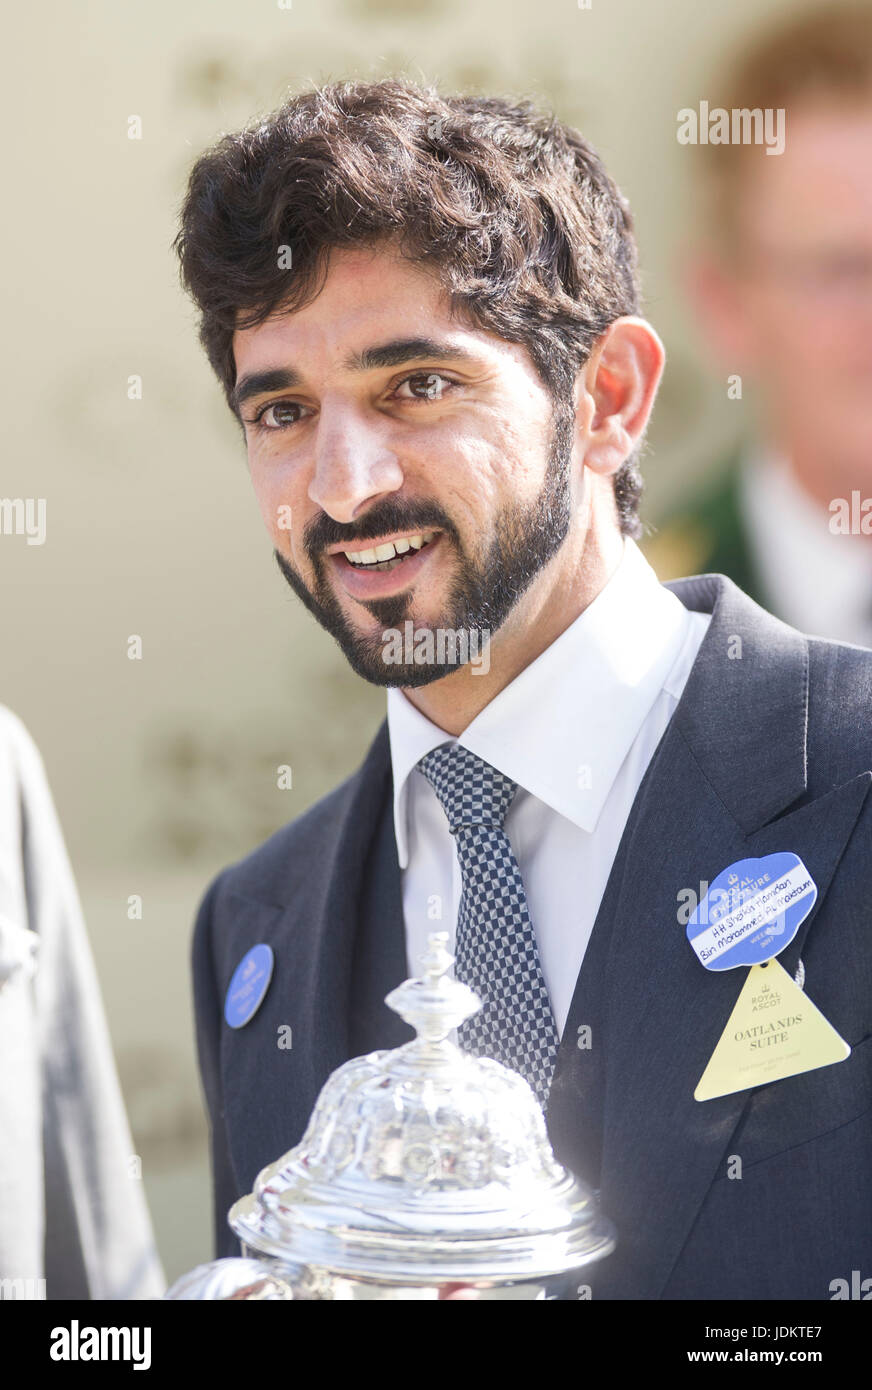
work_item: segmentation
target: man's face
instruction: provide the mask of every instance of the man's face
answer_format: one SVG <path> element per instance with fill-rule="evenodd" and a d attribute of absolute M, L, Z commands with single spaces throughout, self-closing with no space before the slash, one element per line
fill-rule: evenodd
<path fill-rule="evenodd" d="M 788 111 L 785 152 L 781 156 L 757 158 L 740 193 L 737 262 L 728 311 L 733 316 L 742 359 L 761 387 L 768 412 L 780 436 L 806 443 L 816 455 L 846 462 L 872 460 L 872 106 L 823 106 Z"/>
<path fill-rule="evenodd" d="M 569 530 L 572 512 L 572 410 L 557 412 L 522 348 L 453 321 L 436 277 L 385 250 L 334 251 L 323 288 L 304 308 L 234 334 L 234 351 L 252 482 L 283 574 L 296 594 L 338 643 L 357 674 L 378 685 L 423 686 L 461 665 L 506 623 L 519 600 L 555 558 Z M 403 631 L 410 620 L 418 656 L 406 645 L 401 660 L 384 633 Z M 466 634 L 467 647 L 450 638 L 429 650 L 418 640 L 424 631 Z"/>

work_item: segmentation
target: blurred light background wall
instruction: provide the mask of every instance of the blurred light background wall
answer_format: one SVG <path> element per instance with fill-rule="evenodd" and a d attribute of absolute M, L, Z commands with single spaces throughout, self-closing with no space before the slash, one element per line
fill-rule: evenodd
<path fill-rule="evenodd" d="M 360 681 L 280 579 L 249 485 L 241 439 L 196 341 L 194 311 L 180 292 L 171 244 L 188 167 L 204 145 L 318 80 L 404 75 L 458 90 L 541 95 L 593 142 L 634 207 L 648 314 L 667 344 L 668 362 L 644 463 L 648 522 L 714 465 L 742 407 L 710 378 L 678 286 L 689 209 L 688 150 L 676 141 L 676 112 L 701 100 L 720 55 L 769 18 L 799 7 L 774 0 L 733 0 L 728 6 L 677 0 L 471 0 L 244 0 L 91 0 L 71 5 L 49 0 L 6 17 L 2 365 L 5 437 L 0 495 L 46 498 L 46 541 L 29 546 L 23 536 L 0 536 L 0 701 L 18 712 L 40 745 L 62 820 L 92 940 L 127 1107 L 168 1278 L 212 1255 L 206 1134 L 193 1041 L 188 947 L 195 906 L 214 873 L 298 814 L 357 766 L 383 714 L 385 693 Z M 277 765 L 292 765 L 293 788 L 277 790 Z M 142 895 L 142 920 L 128 919 L 128 897 Z M 142 139 L 127 138 L 131 116 L 142 119 Z M 132 375 L 142 379 L 142 399 L 127 398 Z M 142 660 L 128 660 L 128 641 L 142 640 Z"/>

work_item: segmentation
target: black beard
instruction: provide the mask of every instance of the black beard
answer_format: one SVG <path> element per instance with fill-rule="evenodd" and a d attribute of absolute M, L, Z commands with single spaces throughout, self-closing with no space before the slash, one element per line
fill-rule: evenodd
<path fill-rule="evenodd" d="M 347 541 L 348 547 L 388 533 L 442 530 L 439 546 L 453 545 L 457 555 L 456 572 L 442 617 L 436 626 L 415 627 L 415 633 L 444 629 L 468 636 L 468 651 L 474 658 L 485 650 L 487 641 L 498 631 L 531 583 L 564 543 L 571 522 L 570 463 L 573 440 L 574 412 L 570 402 L 555 407 L 546 475 L 538 498 L 527 508 L 509 504 L 495 519 L 494 538 L 480 564 L 465 554 L 454 523 L 436 507 L 427 503 L 399 505 L 390 498 L 366 514 L 351 537 L 343 526 L 324 513 L 306 528 L 303 541 L 316 577 L 310 590 L 299 574 L 277 550 L 274 555 L 285 580 L 311 614 L 337 642 L 353 670 L 371 684 L 387 687 L 421 687 L 440 679 L 469 661 L 457 656 L 431 662 L 398 663 L 386 661 L 386 641 L 382 636 L 362 637 L 349 622 L 331 588 L 323 559 L 326 546 Z M 396 595 L 358 602 L 386 629 L 402 631 L 404 622 L 409 619 L 413 593 L 408 589 Z"/>

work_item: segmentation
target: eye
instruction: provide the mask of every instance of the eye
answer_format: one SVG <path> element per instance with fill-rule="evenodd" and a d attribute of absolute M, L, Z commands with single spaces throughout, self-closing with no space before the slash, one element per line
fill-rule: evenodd
<path fill-rule="evenodd" d="M 449 390 L 453 389 L 457 384 L 440 373 L 434 372 L 419 372 L 410 375 L 399 383 L 394 393 L 400 400 L 442 400 Z M 410 395 L 400 394 L 401 388 L 407 385 L 414 394 Z"/>
<path fill-rule="evenodd" d="M 276 432 L 287 429 L 298 422 L 300 417 L 298 413 L 304 409 L 299 403 L 290 401 L 283 401 L 269 403 L 261 407 L 251 418 L 246 420 L 247 424 L 272 432 Z"/>

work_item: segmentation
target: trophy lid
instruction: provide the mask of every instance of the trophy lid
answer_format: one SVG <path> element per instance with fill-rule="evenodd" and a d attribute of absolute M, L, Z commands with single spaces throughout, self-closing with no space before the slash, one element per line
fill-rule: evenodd
<path fill-rule="evenodd" d="M 446 948 L 447 932 L 430 935 L 421 978 L 409 979 L 386 997 L 387 1004 L 417 1030 L 417 1038 L 403 1046 L 352 1059 L 335 1070 L 324 1085 L 300 1143 L 258 1175 L 253 1192 L 233 1205 L 227 1220 L 245 1246 L 294 1266 L 308 1265 L 368 1279 L 417 1281 L 531 1278 L 565 1272 L 607 1255 L 615 1247 L 611 1225 L 599 1215 L 593 1194 L 555 1160 L 547 1135 L 543 1113 L 527 1081 L 500 1063 L 463 1052 L 448 1038 L 452 1030 L 482 1007 L 477 994 L 445 973 L 454 961 Z"/>

